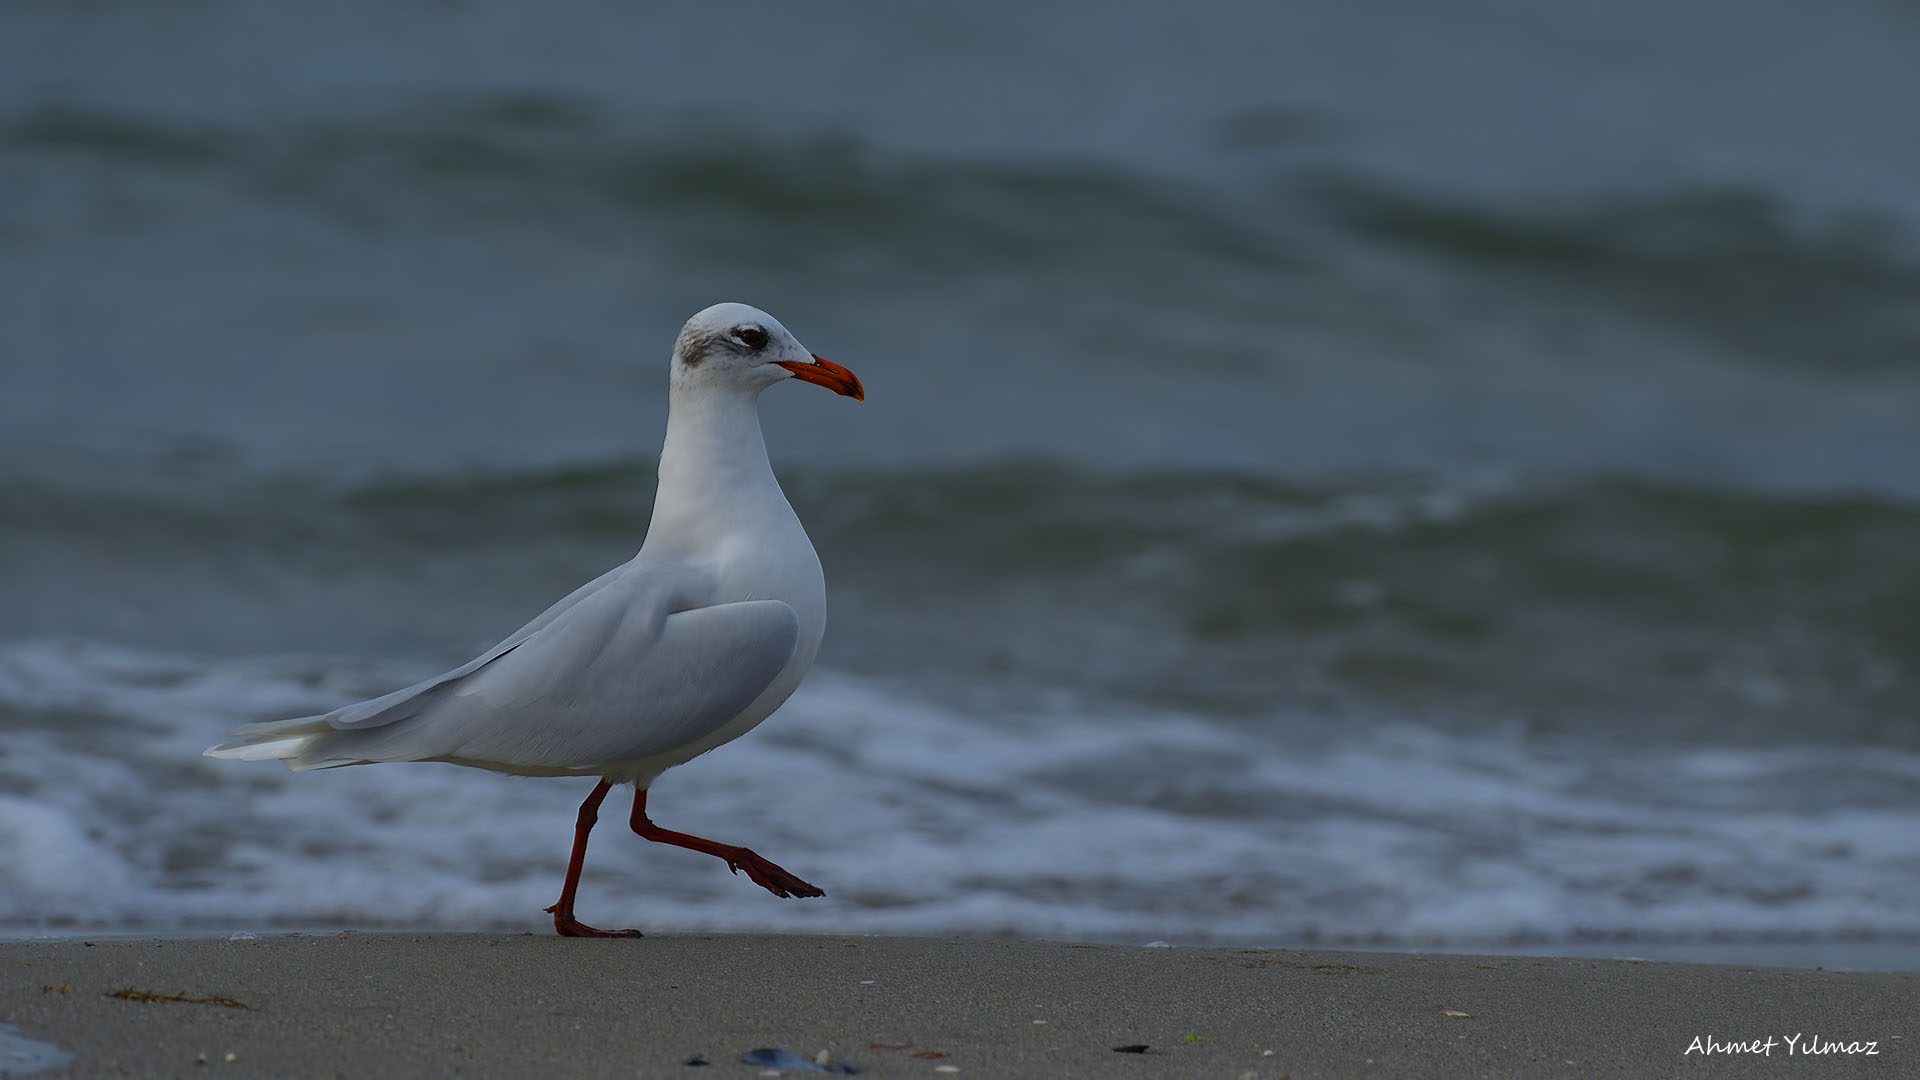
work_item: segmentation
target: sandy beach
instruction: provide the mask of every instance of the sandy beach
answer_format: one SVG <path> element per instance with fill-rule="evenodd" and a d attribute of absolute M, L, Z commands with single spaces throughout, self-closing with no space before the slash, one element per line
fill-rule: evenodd
<path fill-rule="evenodd" d="M 0 944 L 0 1022 L 74 1056 L 41 1076 L 423 1077 L 428 1076 L 713 1077 L 762 1075 L 742 1054 L 767 1047 L 849 1064 L 863 1075 L 944 1077 L 1753 1076 L 1914 1076 L 1920 976 L 1604 960 L 1183 948 L 899 938 L 671 934 L 624 941 L 567 940 L 544 935 L 344 934 L 177 940 L 78 939 Z M 1770 1051 L 1728 1052 L 1726 1042 L 1771 1039 Z M 1714 1054 L 1688 1049 L 1711 1038 Z M 783 1075 L 816 1074 L 789 1064 Z"/>

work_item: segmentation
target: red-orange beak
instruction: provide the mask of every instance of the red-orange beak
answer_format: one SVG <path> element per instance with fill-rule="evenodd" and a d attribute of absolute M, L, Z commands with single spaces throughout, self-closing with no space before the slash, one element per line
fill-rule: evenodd
<path fill-rule="evenodd" d="M 775 361 L 778 365 L 787 369 L 798 379 L 826 387 L 839 394 L 864 401 L 864 391 L 859 379 L 847 368 L 814 355 L 812 364 L 789 361 Z"/>

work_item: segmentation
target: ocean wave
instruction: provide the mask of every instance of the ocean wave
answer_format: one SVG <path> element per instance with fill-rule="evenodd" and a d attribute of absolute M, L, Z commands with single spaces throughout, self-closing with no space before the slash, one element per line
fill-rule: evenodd
<path fill-rule="evenodd" d="M 870 680 L 826 670 L 760 731 L 662 779 L 650 806 L 664 822 L 755 846 L 827 887 L 826 901 L 780 904 L 696 855 L 643 847 L 609 823 L 589 864 L 581 910 L 657 928 L 986 934 L 1252 944 L 1308 942 L 1445 946 L 1595 939 L 1898 937 L 1920 930 L 1909 847 L 1920 757 L 1890 750 L 1605 752 L 1575 740 L 1450 735 L 1396 723 L 1361 735 L 1299 740 L 1170 713 L 976 715 L 911 698 Z M 357 768 L 294 776 L 272 767 L 210 762 L 197 752 L 237 722 L 324 707 L 413 676 L 403 665 L 346 665 L 287 657 L 226 661 L 59 639 L 0 646 L 0 711 L 9 733 L 0 758 L 0 926 L 12 931 L 111 927 L 155 931 L 249 927 L 536 928 L 558 884 L 581 782 L 529 781 L 436 765 Z"/>
<path fill-rule="evenodd" d="M 836 603 L 828 655 L 845 668 L 972 699 L 1057 694 L 1251 717 L 1278 706 L 1316 716 L 1334 705 L 1430 713 L 1435 724 L 1603 732 L 1623 739 L 1870 742 L 1912 747 L 1920 737 L 1903 704 L 1920 659 L 1920 507 L 1883 496 L 1741 492 L 1609 477 L 1492 478 L 1472 482 L 1377 474 L 1303 483 L 1232 471 L 1096 471 L 1033 461 L 894 473 L 790 470 L 786 486 L 824 556 Z M 1 589 L 20 633 L 159 631 L 214 649 L 383 650 L 450 660 L 508 630 L 552 598 L 630 556 L 645 532 L 653 477 L 643 461 L 527 471 L 467 472 L 333 484 L 295 477 L 69 487 L 17 476 L 0 482 Z"/>
<path fill-rule="evenodd" d="M 1055 290 L 1095 281 L 1104 300 L 1149 295 L 1154 309 L 1243 298 L 1249 321 L 1278 306 L 1295 319 L 1326 316 L 1323 278 L 1359 272 L 1346 253 L 1359 248 L 1504 271 L 1541 304 L 1587 303 L 1646 324 L 1672 326 L 1812 375 L 1909 369 L 1920 352 L 1920 272 L 1912 239 L 1894 219 L 1866 211 L 1813 217 L 1765 188 L 1727 186 L 1496 203 L 1397 188 L 1384 179 L 1324 161 L 1239 162 L 1254 174 L 1207 182 L 1086 159 L 950 157 L 902 152 L 830 132 L 785 137 L 712 113 L 626 121 L 585 99 L 537 93 L 495 93 L 361 113 L 312 116 L 252 129 L 77 105 L 41 104 L 0 118 L 0 142 L 27 160 L 98 162 L 104 168 L 195 174 L 261 203 L 298 206 L 355 225 L 558 230 L 576 241 L 632 229 L 688 265 L 733 261 L 742 248 L 804 250 L 823 272 L 923 276 L 952 282 L 979 271 L 1051 276 Z M 156 187 L 148 214 L 167 201 Z"/>
<path fill-rule="evenodd" d="M 1399 191 L 1355 178 L 1322 177 L 1312 185 L 1322 206 L 1362 235 L 1427 256 L 1500 271 L 1560 297 L 1603 301 L 1638 321 L 1672 326 L 1736 346 L 1740 355 L 1822 375 L 1910 369 L 1920 361 L 1920 321 L 1913 313 L 1920 294 L 1920 270 L 1901 254 L 1908 241 L 1894 222 L 1863 213 L 1814 222 L 1800 220 L 1780 199 L 1752 189 L 1696 190 L 1591 199 L 1575 206 L 1500 206 Z"/>
<path fill-rule="evenodd" d="M 320 118 L 258 130 L 183 123 L 121 111 L 46 104 L 0 119 L 0 141 L 23 153 L 96 159 L 113 167 L 202 172 L 257 197 L 300 205 L 358 222 L 387 217 L 413 222 L 489 223 L 518 230 L 533 224 L 603 232 L 616 221 L 659 229 L 685 258 L 718 257 L 736 240 L 769 247 L 771 233 L 797 248 L 810 236 L 832 238 L 829 250 L 851 253 L 867 248 L 939 272 L 959 264 L 1058 263 L 1179 251 L 1243 266 L 1287 269 L 1297 264 L 1280 232 L 1250 228 L 1227 208 L 1172 181 L 1133 175 L 1090 162 L 944 160 L 886 153 L 842 136 L 780 137 L 705 115 L 649 129 L 624 127 L 585 102 L 547 96 L 511 94 L 377 115 Z"/>

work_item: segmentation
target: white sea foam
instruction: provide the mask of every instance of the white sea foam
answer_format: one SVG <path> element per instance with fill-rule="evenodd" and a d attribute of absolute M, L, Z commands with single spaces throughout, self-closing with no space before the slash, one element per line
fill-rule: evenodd
<path fill-rule="evenodd" d="M 1600 936 L 1908 936 L 1920 928 L 1920 869 L 1910 842 L 1920 827 L 1910 794 L 1920 779 L 1920 757 L 1886 751 L 1700 749 L 1665 754 L 1377 727 L 1302 750 L 1272 731 L 1174 716 L 964 716 L 867 680 L 818 671 L 784 711 L 754 734 L 660 780 L 649 807 L 663 824 L 752 846 L 829 891 L 824 901 L 777 901 L 705 856 L 641 843 L 621 828 L 624 799 L 610 803 L 589 859 L 579 912 L 590 921 L 658 928 L 1017 934 L 1138 940 L 1462 944 Z M 198 752 L 238 722 L 322 708 L 421 674 L 292 660 L 210 661 L 59 639 L 0 646 L 0 927 L 12 930 L 315 927 L 539 928 L 562 875 L 575 805 L 590 783 L 512 778 L 441 765 L 377 766 L 293 776 L 276 767 L 209 761 Z"/>

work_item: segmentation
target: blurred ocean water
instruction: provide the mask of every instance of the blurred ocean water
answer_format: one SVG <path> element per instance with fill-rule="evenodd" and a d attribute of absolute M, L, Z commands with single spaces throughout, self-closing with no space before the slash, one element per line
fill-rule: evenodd
<path fill-rule="evenodd" d="M 1910 963 L 1920 924 L 1920 143 L 1910 137 L 1920 10 L 1871 2 L 1795 10 L 1706 2 L 1545 11 L 1528 4 L 1112 7 L 1099 20 L 995 4 L 928 14 L 837 5 L 625 12 L 587 4 L 331 4 L 324 13 L 203 0 L 169 5 L 18 3 L 0 15 L 0 932 L 285 926 L 538 927 L 584 786 L 414 765 L 292 776 L 196 756 L 235 723 L 330 708 L 458 662 L 635 549 L 646 530 L 670 336 L 689 312 L 721 298 L 758 303 L 868 384 L 866 406 L 776 387 L 762 407 L 777 466 L 826 563 L 834 619 L 816 676 L 763 728 L 658 785 L 662 822 L 752 845 L 827 888 L 827 901 L 780 904 L 694 854 L 598 840 L 581 906 L 646 926 L 1038 934 L 1150 940 L 1568 948 L 1610 942 L 1845 943 Z"/>

